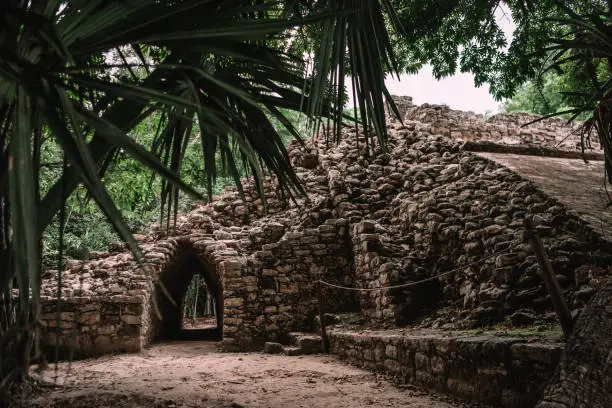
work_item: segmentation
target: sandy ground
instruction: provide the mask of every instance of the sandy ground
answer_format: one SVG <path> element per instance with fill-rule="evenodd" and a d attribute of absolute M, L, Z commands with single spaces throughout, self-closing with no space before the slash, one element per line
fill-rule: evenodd
<path fill-rule="evenodd" d="M 182 325 L 183 328 L 188 330 L 193 329 L 213 329 L 217 327 L 217 322 L 215 317 L 202 317 L 194 320 L 187 318 L 183 318 Z"/>
<path fill-rule="evenodd" d="M 290 357 L 257 353 L 218 353 L 218 344 L 213 342 L 173 342 L 154 346 L 138 354 L 120 355 L 60 364 L 56 386 L 50 387 L 48 391 L 26 401 L 25 406 L 61 408 L 126 408 L 149 407 L 161 408 L 200 407 L 267 407 L 271 408 L 300 407 L 345 407 L 360 408 L 364 407 L 455 408 L 468 406 L 412 387 L 397 387 L 385 379 L 370 372 L 344 364 L 332 356 L 322 355 Z M 56 372 L 53 366 L 37 376 L 45 381 L 54 382 Z"/>

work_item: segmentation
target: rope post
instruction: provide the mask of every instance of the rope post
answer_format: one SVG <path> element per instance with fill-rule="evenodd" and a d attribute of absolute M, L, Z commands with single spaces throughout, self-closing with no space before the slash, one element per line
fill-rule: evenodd
<path fill-rule="evenodd" d="M 320 327 L 320 331 L 322 342 L 322 350 L 325 354 L 329 353 L 329 343 L 326 331 L 326 327 L 324 307 L 323 292 L 323 285 L 321 281 L 317 281 L 315 285 L 316 294 L 318 302 L 318 307 Z"/>
<path fill-rule="evenodd" d="M 549 261 L 546 251 L 530 217 L 525 217 L 524 222 L 524 226 L 526 230 L 529 241 L 534 252 L 541 270 L 543 279 L 550 295 L 554 307 L 566 338 L 568 338 L 573 328 L 573 321 L 571 314 L 562 294 L 562 290 L 555 276 L 553 268 Z"/>

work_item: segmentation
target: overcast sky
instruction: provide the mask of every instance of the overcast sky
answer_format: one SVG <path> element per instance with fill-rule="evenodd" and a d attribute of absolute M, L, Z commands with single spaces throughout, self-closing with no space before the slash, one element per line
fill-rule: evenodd
<path fill-rule="evenodd" d="M 489 93 L 487 83 L 477 89 L 474 85 L 473 75 L 460 73 L 438 81 L 433 77 L 431 67 L 426 65 L 417 75 L 402 75 L 399 82 L 396 78 L 386 80 L 387 87 L 392 95 L 407 95 L 412 96 L 416 104 L 428 103 L 441 104 L 446 104 L 455 109 L 483 113 L 487 111 L 498 112 L 500 103 L 495 101 Z M 506 6 L 501 3 L 502 7 L 496 11 L 496 17 L 500 26 L 504 31 L 509 43 L 515 26 L 511 19 L 510 13 Z"/>

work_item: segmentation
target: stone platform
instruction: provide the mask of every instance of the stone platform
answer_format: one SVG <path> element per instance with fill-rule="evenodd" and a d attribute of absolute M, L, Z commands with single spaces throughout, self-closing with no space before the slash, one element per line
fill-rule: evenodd
<path fill-rule="evenodd" d="M 537 400 L 546 382 L 552 375 L 561 355 L 563 344 L 555 342 L 532 342 L 524 339 L 489 335 L 450 335 L 438 332 L 427 334 L 410 334 L 410 330 L 368 331 L 357 332 L 332 329 L 329 333 L 331 352 L 352 364 L 389 375 L 399 384 L 413 384 L 437 390 L 465 400 L 497 407 L 510 408 L 532 407 Z"/>

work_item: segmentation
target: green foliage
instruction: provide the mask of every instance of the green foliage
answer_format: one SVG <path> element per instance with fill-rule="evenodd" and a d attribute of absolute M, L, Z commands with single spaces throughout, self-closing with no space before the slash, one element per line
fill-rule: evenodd
<path fill-rule="evenodd" d="M 413 73 L 427 63 L 432 64 L 434 75 L 438 78 L 451 75 L 457 71 L 473 73 L 477 87 L 488 82 L 491 94 L 499 100 L 511 97 L 526 81 L 535 79 L 550 57 L 548 49 L 552 38 L 567 32 L 567 28 L 554 22 L 549 19 L 563 11 L 561 5 L 566 4 L 583 14 L 607 7 L 606 2 L 589 0 L 567 1 L 546 0 L 535 2 L 527 0 L 514 0 L 503 2 L 516 26 L 511 43 L 507 43 L 498 18 L 494 13 L 502 7 L 499 1 L 481 0 L 457 0 L 441 2 L 433 2 L 425 0 L 395 0 L 394 3 L 406 34 L 393 36 L 393 44 L 400 61 L 401 69 Z"/>
<path fill-rule="evenodd" d="M 548 115 L 556 113 L 561 113 L 570 109 L 568 102 L 562 93 L 564 90 L 568 90 L 567 77 L 549 71 L 541 80 L 536 82 L 530 81 L 521 86 L 517 91 L 513 98 L 504 102 L 503 109 L 506 112 L 524 112 L 541 115 Z M 565 113 L 564 117 L 569 118 Z"/>
<path fill-rule="evenodd" d="M 552 55 L 549 48 L 553 39 L 571 33 L 571 28 L 552 20 L 553 16 L 565 15 L 564 6 L 581 15 L 604 12 L 609 8 L 607 0 L 542 0 L 537 2 L 530 0 L 512 0 L 501 2 L 497 0 L 451 0 L 447 1 L 413 0 L 391 0 L 396 16 L 387 15 L 391 46 L 395 58 L 394 63 L 383 61 L 385 69 L 396 68 L 407 73 L 416 73 L 424 64 L 432 64 L 434 75 L 438 78 L 452 75 L 458 71 L 473 73 L 476 87 L 487 83 L 491 94 L 498 100 L 510 98 L 528 81 L 534 81 L 551 62 Z M 312 53 L 317 49 L 326 31 L 317 26 L 301 28 L 285 45 L 295 53 Z M 515 25 L 509 44 L 502 28 L 505 19 Z M 303 12 L 304 8 L 297 8 Z"/>
<path fill-rule="evenodd" d="M 605 169 L 608 183 L 612 184 L 612 44 L 612 3 L 607 1 L 604 5 L 597 2 L 597 7 L 584 13 L 579 13 L 568 7 L 563 8 L 564 15 L 556 20 L 559 25 L 567 29 L 565 35 L 552 39 L 551 46 L 547 50 L 555 53 L 550 68 L 561 72 L 568 67 L 572 73 L 571 78 L 579 78 L 579 83 L 587 86 L 577 86 L 567 94 L 572 100 L 575 107 L 567 112 L 572 114 L 571 120 L 587 113 L 588 117 L 582 127 L 582 137 L 583 145 L 588 144 L 596 136 L 600 145 L 603 149 L 605 158 Z"/>
<path fill-rule="evenodd" d="M 574 63 L 565 67 L 561 74 L 554 71 L 547 71 L 536 80 L 527 82 L 520 87 L 512 98 L 504 102 L 503 107 L 504 112 L 524 112 L 541 115 L 560 114 L 562 118 L 570 119 L 572 114 L 564 113 L 572 110 L 581 105 L 584 101 L 573 93 L 577 89 L 594 92 L 591 81 L 585 77 L 584 67 Z M 598 63 L 598 79 L 601 83 L 609 75 L 607 61 L 600 59 Z M 589 117 L 589 112 L 582 112 L 576 119 L 585 120 Z"/>
<path fill-rule="evenodd" d="M 144 167 L 124 152 L 119 152 L 107 170 L 103 182 L 113 200 L 122 214 L 131 232 L 138 233 L 159 219 L 161 204 L 160 196 L 162 185 L 151 170 Z M 74 259 L 88 259 L 90 251 L 106 251 L 110 243 L 121 240 L 81 186 L 67 199 L 63 249 L 65 258 Z M 203 164 L 201 147 L 192 142 L 187 147 L 180 172 L 181 178 L 201 193 L 205 193 L 206 177 Z M 61 170 L 61 149 L 49 139 L 43 146 L 42 165 L 43 185 L 48 186 L 59 178 Z M 59 239 L 59 220 L 57 216 L 46 230 L 43 239 L 43 262 L 45 266 L 56 268 L 60 246 Z M 136 126 L 130 133 L 131 138 L 146 146 L 151 146 L 160 120 L 160 115 L 151 115 Z M 309 133 L 308 119 L 305 114 L 281 108 L 282 113 L 293 124 L 300 135 L 305 136 Z M 234 181 L 229 174 L 221 172 L 213 186 L 213 195 L 221 194 L 226 187 L 234 185 Z M 275 117 L 268 117 L 286 146 L 295 136 Z M 187 210 L 198 201 L 187 196 L 179 198 L 179 209 Z M 240 177 L 247 177 L 245 167 L 240 158 L 237 159 Z M 221 156 L 217 153 L 216 158 L 217 165 L 221 168 Z"/>
<path fill-rule="evenodd" d="M 548 37 L 548 45 L 543 49 L 550 58 L 548 64 L 543 68 L 536 84 L 527 84 L 513 101 L 506 104 L 506 110 L 524 109 L 550 116 L 566 116 L 570 121 L 583 118 L 582 133 L 582 147 L 598 142 L 604 151 L 607 182 L 612 184 L 612 71 L 612 1 L 595 1 L 588 4 L 579 3 L 567 5 L 560 1 L 555 3 L 558 9 L 558 14 L 545 20 L 557 27 Z"/>
<path fill-rule="evenodd" d="M 557 75 L 549 74 L 544 78 L 543 83 L 537 83 L 530 81 L 521 86 L 516 92 L 513 98 L 503 103 L 503 110 L 506 112 L 524 112 L 543 115 L 559 112 L 566 109 L 560 93 L 561 89 L 561 78 Z"/>

